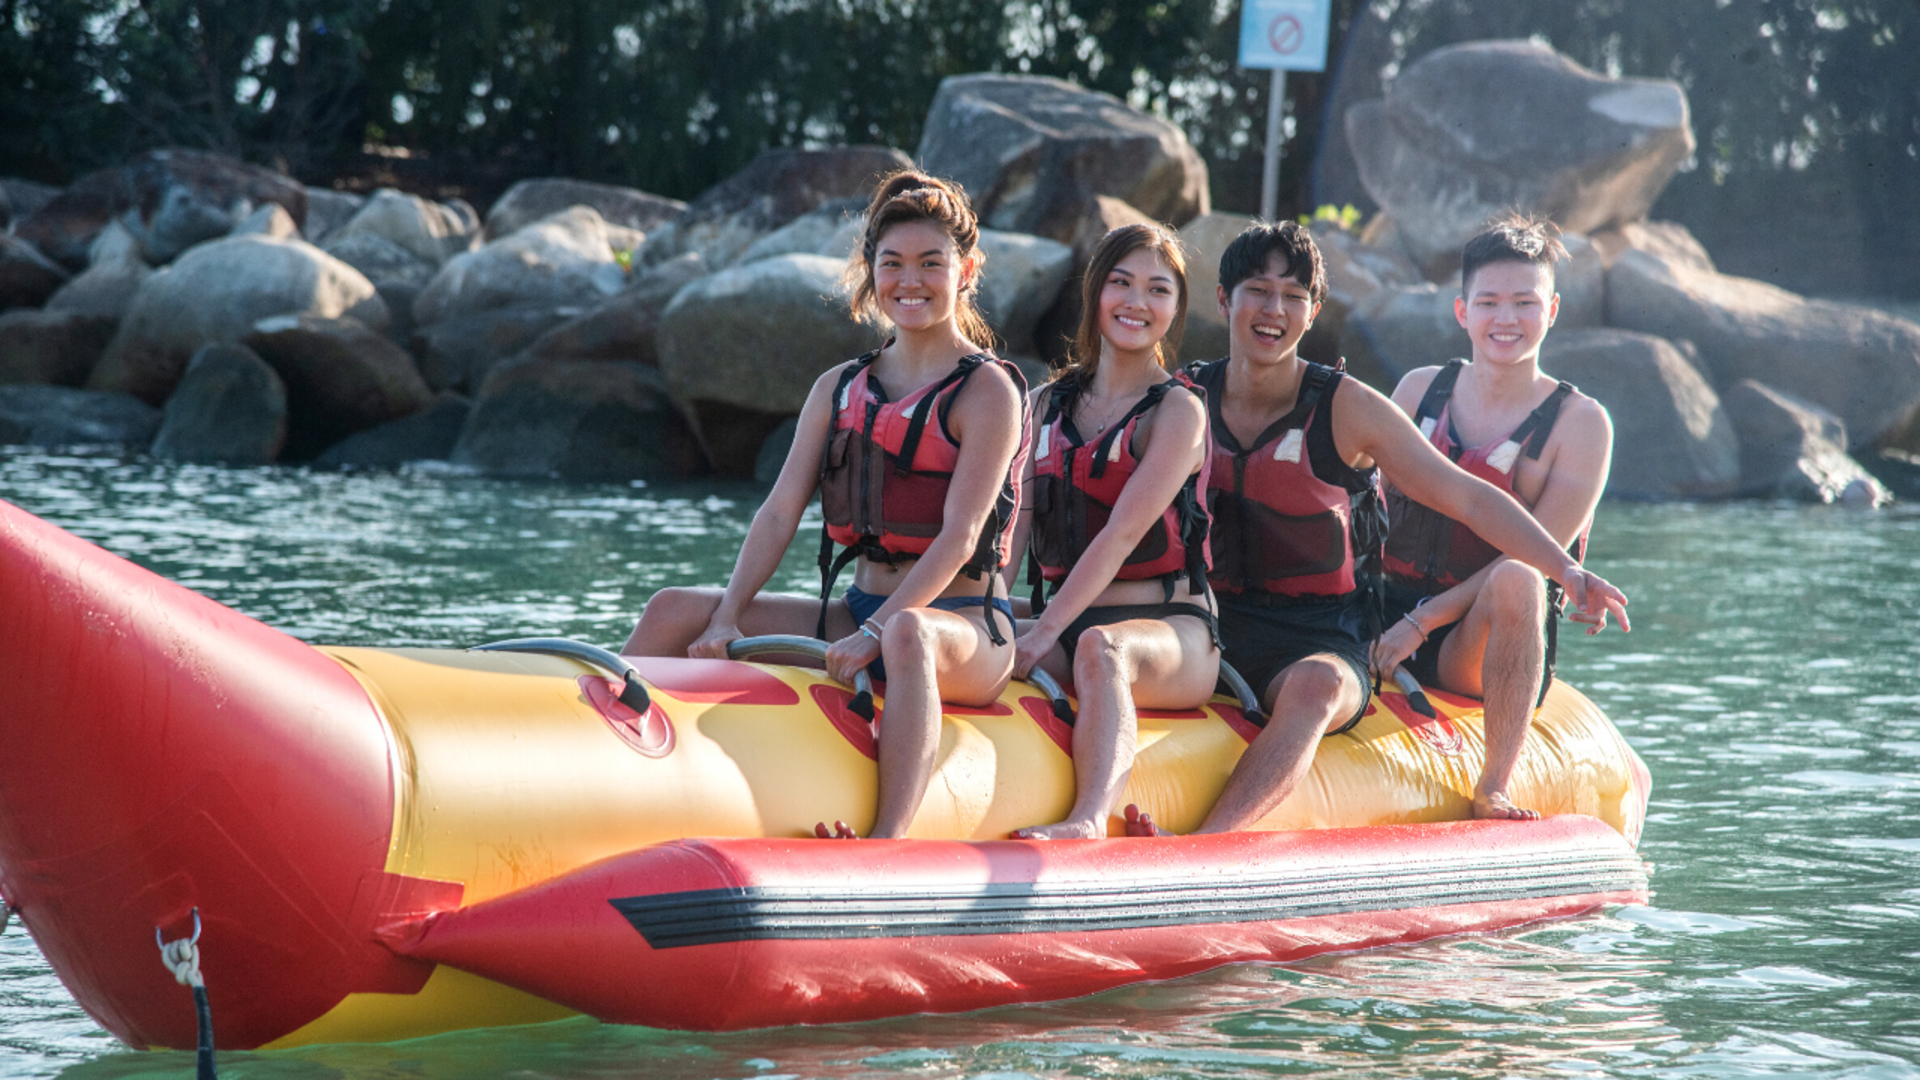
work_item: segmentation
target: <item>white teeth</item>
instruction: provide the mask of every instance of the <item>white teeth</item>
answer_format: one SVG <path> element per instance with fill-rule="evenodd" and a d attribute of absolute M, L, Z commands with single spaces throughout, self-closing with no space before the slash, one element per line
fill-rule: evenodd
<path fill-rule="evenodd" d="M 1116 320 L 1125 325 L 1138 328 L 1144 328 L 1149 324 L 1145 321 L 1124 316 L 1116 316 Z"/>

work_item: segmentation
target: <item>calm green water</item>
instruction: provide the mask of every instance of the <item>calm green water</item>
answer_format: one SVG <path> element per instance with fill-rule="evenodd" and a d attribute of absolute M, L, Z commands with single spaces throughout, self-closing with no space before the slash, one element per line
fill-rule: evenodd
<path fill-rule="evenodd" d="M 1773 505 L 1605 506 L 1594 533 L 1593 565 L 1632 594 L 1636 631 L 1569 643 L 1562 670 L 1608 710 L 1651 766 L 1656 788 L 1643 853 L 1654 868 L 1655 905 L 1508 933 L 1271 967 L 1251 966 L 1059 1004 L 847 1026 L 708 1036 L 606 1026 L 587 1021 L 447 1036 L 398 1045 L 222 1055 L 227 1077 L 587 1078 L 992 1077 L 1215 1077 L 1326 1072 L 1383 1077 L 1623 1076 L 1920 1077 L 1920 512 L 1906 506 L 1875 515 Z M 221 470 L 0 451 L 0 496 L 245 612 L 314 642 L 452 646 L 539 632 L 617 644 L 654 588 L 723 579 L 756 500 L 755 489 L 513 485 L 433 472 L 374 477 Z M 0 1076 L 192 1076 L 191 1057 L 126 1052 L 76 1008 L 18 925 L 0 938 Z M 780 585 L 805 590 L 812 575 L 805 538 L 785 564 Z"/>

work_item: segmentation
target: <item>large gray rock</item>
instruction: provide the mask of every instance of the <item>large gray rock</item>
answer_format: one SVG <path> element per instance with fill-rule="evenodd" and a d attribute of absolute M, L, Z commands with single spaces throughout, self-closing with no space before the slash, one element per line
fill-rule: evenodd
<path fill-rule="evenodd" d="M 659 331 L 660 366 L 677 401 L 684 403 L 714 402 L 781 416 L 798 413 L 814 381 L 827 369 L 876 345 L 874 329 L 853 320 L 838 284 L 843 264 L 819 255 L 784 255 L 735 267 L 701 278 L 681 290 L 663 314 Z"/>
<path fill-rule="evenodd" d="M 224 235 L 262 204 L 276 202 L 288 211 L 296 225 L 305 221 L 307 202 L 306 189 L 288 177 L 217 154 L 184 150 L 157 150 L 140 155 L 125 165 L 85 176 L 18 224 L 18 233 L 56 260 L 76 270 L 85 265 L 90 244 L 107 222 L 118 219 L 138 241 L 147 260 L 156 264 L 171 260 L 192 245 Z"/>
<path fill-rule="evenodd" d="M 375 330 L 385 330 L 389 315 L 370 282 L 352 267 L 301 241 L 241 235 L 199 245 L 142 284 L 115 337 L 87 384 L 93 389 L 128 392 L 154 403 L 165 401 L 193 353 L 207 343 L 236 341 L 250 333 L 259 320 L 279 315 L 351 316 Z"/>
<path fill-rule="evenodd" d="M 287 432 L 287 400 L 284 386 L 272 368 L 245 346 L 224 343 L 205 346 L 194 354 L 175 392 L 167 399 L 160 427 L 150 452 L 159 459 L 193 463 L 256 466 L 273 463 L 282 448 Z"/>
<path fill-rule="evenodd" d="M 1301 344 L 1300 355 L 1315 362 L 1330 363 L 1342 356 L 1341 346 L 1350 316 L 1368 305 L 1384 288 L 1422 285 L 1420 271 L 1400 248 L 1367 244 L 1357 233 L 1330 223 L 1316 222 L 1311 230 L 1323 259 L 1328 291 L 1320 312 Z M 1392 389 L 1377 368 L 1364 371 L 1355 367 L 1353 373 L 1383 390 Z M 1214 308 L 1212 318 L 1217 321 L 1222 339 L 1228 334 L 1226 325 Z"/>
<path fill-rule="evenodd" d="M 658 328 L 661 314 L 679 291 L 707 272 L 699 253 L 689 252 L 643 271 L 633 285 L 589 310 L 550 327 L 524 348 L 525 356 L 537 359 L 586 359 L 635 361 L 650 367 L 658 367 Z"/>
<path fill-rule="evenodd" d="M 643 251 L 644 262 L 654 265 L 689 251 L 698 251 L 709 267 L 728 267 L 757 240 L 806 213 L 831 202 L 869 197 L 880 175 L 913 164 L 901 151 L 879 146 L 850 146 L 816 150 L 773 148 L 761 152 L 743 170 L 698 196 L 680 215 L 651 233 Z"/>
<path fill-rule="evenodd" d="M 0 232 L 0 311 L 15 308 L 39 307 L 69 279 L 67 270 L 46 257 L 29 242 L 12 235 Z"/>
<path fill-rule="evenodd" d="M 1625 223 L 1595 232 L 1590 238 L 1601 254 L 1603 269 L 1610 269 L 1627 250 L 1640 251 L 1668 262 L 1710 272 L 1717 269 L 1705 248 L 1684 225 L 1666 221 L 1641 221 Z"/>
<path fill-rule="evenodd" d="M 1458 322 L 1454 310 L 1457 288 L 1425 284 L 1384 286 L 1345 317 L 1338 348 L 1355 376 L 1378 388 L 1391 389 L 1411 370 L 1459 357 L 1471 357 L 1472 340 Z"/>
<path fill-rule="evenodd" d="M 1064 244 L 1034 236 L 988 229 L 980 231 L 979 246 L 985 258 L 978 294 L 979 307 L 986 320 L 1005 344 L 1005 352 L 1031 353 L 1035 329 L 1042 315 L 1055 303 L 1072 268 L 1073 249 Z"/>
<path fill-rule="evenodd" d="M 1349 109 L 1344 122 L 1363 184 L 1397 225 L 1401 241 L 1430 275 L 1456 265 L 1460 247 L 1495 215 L 1512 207 L 1550 216 L 1567 231 L 1582 233 L 1644 218 L 1656 197 L 1694 149 L 1685 92 L 1669 80 L 1611 79 L 1593 73 L 1545 46 L 1519 40 L 1463 44 L 1434 51 L 1403 70 L 1382 99 Z"/>
<path fill-rule="evenodd" d="M 278 239 L 292 239 L 301 237 L 301 231 L 284 208 L 276 204 L 266 204 L 235 224 L 227 234 L 231 236 L 258 235 Z"/>
<path fill-rule="evenodd" d="M 511 234 L 526 225 L 579 205 L 590 206 L 609 224 L 644 233 L 651 232 L 686 209 L 683 202 L 631 188 L 563 178 L 536 178 L 516 182 L 487 210 L 484 237 L 489 241 Z"/>
<path fill-rule="evenodd" d="M 366 196 L 327 188 L 308 186 L 306 190 L 308 201 L 307 217 L 302 228 L 302 234 L 310 243 L 321 244 L 337 229 L 352 219 L 366 203 Z"/>
<path fill-rule="evenodd" d="M 844 258 L 851 254 L 851 244 L 843 251 L 835 252 L 839 238 L 851 225 L 855 238 L 864 233 L 866 199 L 833 200 L 754 240 L 735 261 L 735 265 L 785 254 L 816 254 Z"/>
<path fill-rule="evenodd" d="M 1082 204 L 1095 195 L 1110 196 L 1132 205 L 1153 219 L 1180 225 L 1210 210 L 1206 165 L 1175 123 L 1130 107 L 1117 98 L 1049 77 L 972 73 L 944 79 L 930 108 L 917 156 L 925 170 L 963 183 L 983 222 L 993 228 L 1035 234 L 1069 244 L 1085 214 Z"/>
<path fill-rule="evenodd" d="M 98 445 L 141 451 L 149 446 L 162 419 L 160 410 L 126 394 L 39 385 L 0 386 L 0 445 L 63 446 Z"/>
<path fill-rule="evenodd" d="M 580 307 L 521 306 L 450 318 L 417 330 L 412 339 L 412 353 L 418 357 L 420 371 L 433 391 L 451 390 L 468 394 L 476 393 L 492 369 L 502 361 L 519 354 L 548 331 L 587 312 Z"/>
<path fill-rule="evenodd" d="M 414 301 L 413 316 L 422 327 L 446 318 L 517 306 L 587 306 L 625 287 L 625 273 L 616 261 L 601 218 L 591 207 L 577 206 L 522 228 L 476 251 L 455 256 L 445 264 Z"/>
<path fill-rule="evenodd" d="M 1607 275 L 1607 323 L 1694 344 L 1714 385 L 1727 388 L 1742 379 L 1752 379 L 1838 415 L 1857 446 L 1871 444 L 1909 418 L 1920 403 L 1920 326 L 1867 307 L 1807 299 L 1762 282 L 1724 275 L 1630 250 L 1621 255 Z"/>
<path fill-rule="evenodd" d="M 1230 347 L 1229 326 L 1216 301 L 1220 257 L 1233 240 L 1258 219 L 1248 215 L 1223 212 L 1212 212 L 1198 216 L 1181 227 L 1179 235 L 1186 250 L 1189 299 L 1181 356 L 1187 361 L 1213 359 L 1226 355 Z"/>
<path fill-rule="evenodd" d="M 103 229 L 92 246 L 87 270 L 66 283 L 45 302 L 46 309 L 107 318 L 116 321 L 124 317 L 139 289 L 154 272 L 141 257 L 137 241 L 116 221 Z"/>
<path fill-rule="evenodd" d="M 447 460 L 471 412 L 471 401 L 462 395 L 448 391 L 435 396 L 424 408 L 413 414 L 352 435 L 324 451 L 310 463 L 315 469 L 396 469 L 410 462 Z"/>
<path fill-rule="evenodd" d="M 1607 487 L 1608 496 L 1636 499 L 1698 498 L 1725 495 L 1736 489 L 1740 474 L 1740 445 L 1716 394 L 1680 349 L 1663 339 L 1609 328 L 1550 332 L 1542 350 L 1541 367 L 1550 374 L 1574 384 L 1609 410 L 1615 428 L 1612 464 Z"/>
<path fill-rule="evenodd" d="M 261 320 L 242 341 L 272 367 L 286 385 L 288 434 L 281 456 L 292 461 L 306 460 L 353 434 L 414 413 L 430 402 L 432 394 L 408 352 L 353 319 L 289 315 Z"/>
<path fill-rule="evenodd" d="M 324 251 L 358 270 L 378 288 L 394 284 L 405 285 L 417 291 L 424 288 L 438 271 L 438 264 L 424 259 L 385 236 L 372 231 L 333 235 L 320 246 Z"/>
<path fill-rule="evenodd" d="M 1730 385 L 1723 397 L 1723 405 L 1740 441 L 1740 494 L 1825 503 L 1861 499 L 1859 494 L 1849 495 L 1849 489 L 1864 489 L 1866 502 L 1878 503 L 1878 484 L 1861 464 L 1846 453 L 1849 442 L 1844 423 L 1830 412 L 1747 378 Z"/>
<path fill-rule="evenodd" d="M 480 226 L 472 209 L 463 202 L 438 203 L 392 189 L 380 189 L 370 196 L 354 216 L 331 233 L 327 239 L 335 242 L 368 234 L 387 240 L 433 266 L 438 266 L 456 255 L 474 250 L 480 243 Z"/>
<path fill-rule="evenodd" d="M 4 230 L 15 221 L 23 219 L 35 212 L 58 195 L 60 188 L 14 177 L 0 178 L 0 230 Z"/>
<path fill-rule="evenodd" d="M 582 480 L 670 479 L 697 474 L 705 469 L 699 445 L 669 398 L 658 372 L 630 362 L 580 361 L 528 361 L 502 366 L 487 381 L 451 455 L 452 462 L 493 476 Z"/>
<path fill-rule="evenodd" d="M 0 384 L 26 383 L 77 386 L 84 382 L 114 333 L 115 320 L 71 312 L 27 309 L 0 314 Z"/>

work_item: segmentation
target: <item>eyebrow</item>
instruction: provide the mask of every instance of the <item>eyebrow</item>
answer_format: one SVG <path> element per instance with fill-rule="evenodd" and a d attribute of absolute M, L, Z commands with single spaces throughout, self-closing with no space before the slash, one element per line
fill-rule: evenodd
<path fill-rule="evenodd" d="M 942 249 L 930 249 L 921 253 L 920 257 L 938 256 L 944 253 Z M 878 253 L 881 255 L 901 255 L 903 253 L 895 249 L 887 248 L 881 248 Z"/>

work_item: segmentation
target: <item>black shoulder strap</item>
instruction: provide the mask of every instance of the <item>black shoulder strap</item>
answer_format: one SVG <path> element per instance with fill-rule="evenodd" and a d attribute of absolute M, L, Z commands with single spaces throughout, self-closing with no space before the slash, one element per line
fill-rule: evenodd
<path fill-rule="evenodd" d="M 1575 389 L 1571 384 L 1561 380 L 1553 393 L 1535 410 L 1528 417 L 1510 437 L 1511 441 L 1522 444 L 1527 457 L 1538 460 L 1562 406 Z"/>
<path fill-rule="evenodd" d="M 1453 392 L 1459 376 L 1465 365 L 1465 360 L 1455 359 L 1449 361 L 1433 378 L 1413 417 L 1414 424 L 1419 427 L 1426 419 L 1437 419 L 1444 409 Z"/>
<path fill-rule="evenodd" d="M 895 473 L 900 476 L 908 475 L 935 402 L 949 387 L 964 383 L 970 374 L 989 358 L 976 352 L 962 358 L 957 362 L 955 370 L 944 377 L 925 394 L 910 414 L 909 425 L 896 460 Z"/>
<path fill-rule="evenodd" d="M 1090 463 L 1090 477 L 1102 477 L 1114 443 L 1128 428 L 1133 421 L 1158 405 L 1170 386 L 1179 385 L 1192 389 L 1204 399 L 1204 392 L 1184 381 L 1170 380 L 1154 385 L 1124 414 L 1110 426 L 1107 432 L 1096 444 L 1093 457 Z"/>
<path fill-rule="evenodd" d="M 881 350 L 874 350 L 857 358 L 842 371 L 829 402 L 828 431 L 820 462 L 819 475 L 824 480 L 830 458 L 834 430 L 841 407 L 841 399 L 859 373 L 868 369 L 878 356 Z M 847 555 L 836 561 L 833 550 L 834 546 L 823 516 L 818 563 L 822 575 L 821 606 L 817 622 L 816 636 L 824 640 L 826 633 L 826 619 L 832 584 L 850 556 L 858 552 L 858 548 L 850 548 Z"/>

